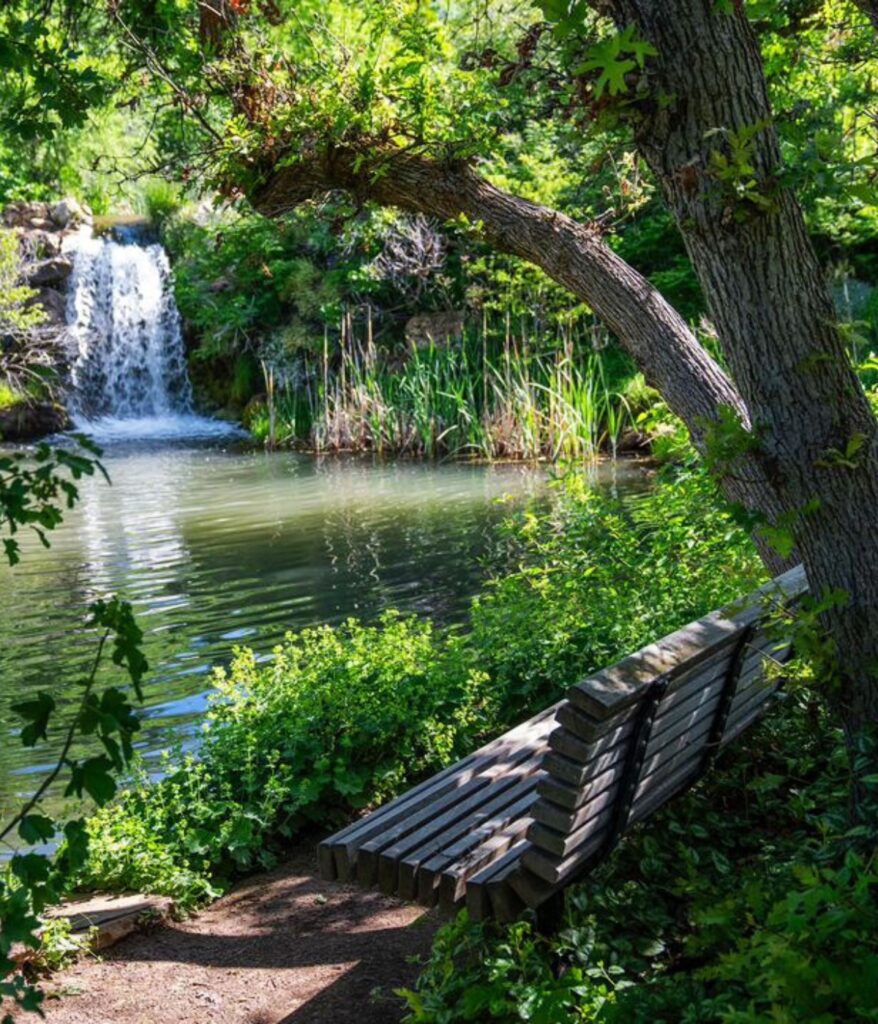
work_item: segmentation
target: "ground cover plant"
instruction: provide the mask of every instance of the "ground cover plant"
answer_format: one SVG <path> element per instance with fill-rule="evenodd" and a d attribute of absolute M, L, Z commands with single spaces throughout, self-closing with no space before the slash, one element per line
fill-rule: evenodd
<path fill-rule="evenodd" d="M 425 620 L 388 613 L 373 625 L 351 620 L 337 628 L 319 627 L 288 636 L 267 664 L 245 649 L 215 679 L 217 691 L 197 758 L 169 759 L 158 782 L 140 778 L 89 823 L 90 857 L 81 884 L 150 890 L 175 896 L 183 907 L 211 896 L 239 873 L 272 864 L 291 839 L 309 825 L 337 825 L 363 807 L 386 798 L 553 700 L 571 681 L 751 588 L 763 575 L 744 534 L 717 506 L 714 488 L 704 476 L 684 473 L 661 484 L 656 493 L 626 500 L 589 492 L 580 478 L 568 479 L 550 510 L 535 508 L 509 525 L 521 569 L 495 582 L 473 605 L 466 626 L 442 632 Z"/>

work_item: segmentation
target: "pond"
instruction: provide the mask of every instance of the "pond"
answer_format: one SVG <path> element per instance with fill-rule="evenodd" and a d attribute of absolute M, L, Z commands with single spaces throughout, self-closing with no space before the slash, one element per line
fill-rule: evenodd
<path fill-rule="evenodd" d="M 546 470 L 519 465 L 386 463 L 257 451 L 220 439 L 201 441 L 143 440 L 110 443 L 103 458 L 113 485 L 94 479 L 81 486 L 82 502 L 53 534 L 48 551 L 31 538 L 24 540 L 22 563 L 14 569 L 0 565 L 0 725 L 8 738 L 0 752 L 0 802 L 28 792 L 48 759 L 47 751 L 26 751 L 13 736 L 8 704 L 42 688 L 61 700 L 72 700 L 93 649 L 93 637 L 82 629 L 86 606 L 98 596 L 116 592 L 132 601 L 146 638 L 150 669 L 141 751 L 149 758 L 176 740 L 191 743 L 206 707 L 211 667 L 227 661 L 235 644 L 246 644 L 266 655 L 287 630 L 357 615 L 370 620 L 387 607 L 430 615 L 444 622 L 459 620 L 487 575 L 503 566 L 504 550 L 496 528 L 514 505 L 546 493 Z M 643 478 L 634 467 L 596 469 L 596 481 L 625 486 Z"/>

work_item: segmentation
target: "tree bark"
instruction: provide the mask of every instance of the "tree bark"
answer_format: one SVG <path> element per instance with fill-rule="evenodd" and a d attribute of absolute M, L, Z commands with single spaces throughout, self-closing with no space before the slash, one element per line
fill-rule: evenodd
<path fill-rule="evenodd" d="M 478 229 L 481 236 L 496 248 L 532 262 L 590 306 L 607 325 L 672 410 L 686 423 L 696 447 L 704 452 L 709 424 L 718 420 L 722 406 L 733 409 L 747 425 L 750 414 L 733 384 L 697 339 L 682 318 L 646 279 L 612 251 L 598 231 L 561 213 L 499 190 L 464 163 L 443 163 L 400 153 L 386 152 L 369 167 L 350 152 L 338 149 L 317 153 L 268 175 L 251 196 L 254 207 L 267 216 L 277 216 L 330 189 L 343 190 L 361 199 L 449 220 L 463 215 Z M 731 501 L 759 511 L 773 521 L 783 510 L 765 467 L 759 457 L 746 456 L 721 483 Z M 760 541 L 760 553 L 767 567 L 776 574 L 792 564 Z"/>
<path fill-rule="evenodd" d="M 659 50 L 651 83 L 653 100 L 640 105 L 634 124 L 638 147 L 659 179 L 703 288 L 733 378 L 746 406 L 775 490 L 790 522 L 814 593 L 844 595 L 823 617 L 837 651 L 838 682 L 833 693 L 850 741 L 878 722 L 878 425 L 855 374 L 837 324 L 832 302 L 795 196 L 786 185 L 758 45 L 740 3 L 721 14 L 712 0 L 611 0 L 608 4 L 619 27 L 632 25 Z M 754 171 L 725 177 L 715 154 L 727 155 L 753 130 L 747 161 Z"/>

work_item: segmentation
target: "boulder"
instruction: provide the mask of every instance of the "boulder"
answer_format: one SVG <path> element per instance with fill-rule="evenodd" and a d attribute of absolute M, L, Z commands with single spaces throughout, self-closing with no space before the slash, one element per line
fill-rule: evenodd
<path fill-rule="evenodd" d="M 650 438 L 645 434 L 634 429 L 627 429 L 622 432 L 616 446 L 616 454 L 637 455 L 647 454 L 650 449 Z"/>
<path fill-rule="evenodd" d="M 450 310 L 446 311 L 421 313 L 410 318 L 405 325 L 405 335 L 410 344 L 418 348 L 427 347 L 432 343 L 437 347 L 447 347 L 452 341 L 460 338 L 463 332 L 465 313 L 461 310 Z"/>
<path fill-rule="evenodd" d="M 67 325 L 67 302 L 64 294 L 56 289 L 49 287 L 42 287 L 31 302 L 40 306 L 47 312 L 47 324 L 61 328 Z"/>
<path fill-rule="evenodd" d="M 7 205 L 3 211 L 2 219 L 4 226 L 27 228 L 32 226 L 34 220 L 46 222 L 49 230 L 54 230 L 55 226 L 50 219 L 49 205 L 45 203 L 16 201 Z"/>
<path fill-rule="evenodd" d="M 29 402 L 25 401 L 0 410 L 0 437 L 5 441 L 27 441 L 68 429 L 70 425 L 70 419 L 67 410 L 57 402 Z"/>
<path fill-rule="evenodd" d="M 64 285 L 73 268 L 73 262 L 70 257 L 62 255 L 38 262 L 28 270 L 27 279 L 28 284 L 34 287 Z"/>
<path fill-rule="evenodd" d="M 37 259 L 43 259 L 56 257 L 60 255 L 62 250 L 62 239 L 58 233 L 41 230 L 21 231 L 21 249 L 26 258 Z"/>
<path fill-rule="evenodd" d="M 79 203 L 71 197 L 66 197 L 54 205 L 51 210 L 50 216 L 56 227 L 61 230 L 77 226 L 83 223 L 91 223 L 91 217 Z"/>

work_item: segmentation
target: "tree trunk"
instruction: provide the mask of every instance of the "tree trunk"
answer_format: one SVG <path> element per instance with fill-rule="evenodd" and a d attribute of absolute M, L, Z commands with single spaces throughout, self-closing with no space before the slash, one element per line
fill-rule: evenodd
<path fill-rule="evenodd" d="M 638 146 L 659 179 L 705 293 L 730 371 L 750 416 L 763 460 L 801 553 L 813 593 L 842 596 L 823 616 L 837 652 L 838 682 L 833 691 L 850 742 L 878 719 L 878 427 L 849 359 L 821 271 L 795 197 L 784 184 L 779 145 L 773 126 L 758 44 L 740 3 L 724 14 L 712 0 L 610 0 L 609 6 L 619 27 L 633 24 L 659 51 L 651 82 L 651 96 L 671 97 L 671 103 L 642 103 L 633 120 Z M 735 171 L 735 147 L 741 156 Z"/>
<path fill-rule="evenodd" d="M 442 164 L 419 157 L 388 152 L 377 165 L 366 165 L 352 153 L 335 149 L 273 172 L 251 196 L 254 207 L 267 216 L 276 216 L 329 189 L 341 189 L 363 199 L 448 220 L 464 215 L 494 247 L 532 262 L 590 306 L 607 325 L 672 410 L 686 423 L 696 447 L 704 452 L 708 426 L 719 418 L 721 407 L 731 408 L 748 424 L 748 411 L 733 384 L 695 337 L 683 319 L 647 280 L 613 252 L 595 228 L 496 188 L 463 163 Z M 730 500 L 756 510 L 773 520 L 784 511 L 761 459 L 748 456 L 721 482 Z M 781 571 L 793 564 L 760 541 L 760 553 L 771 572 Z"/>

